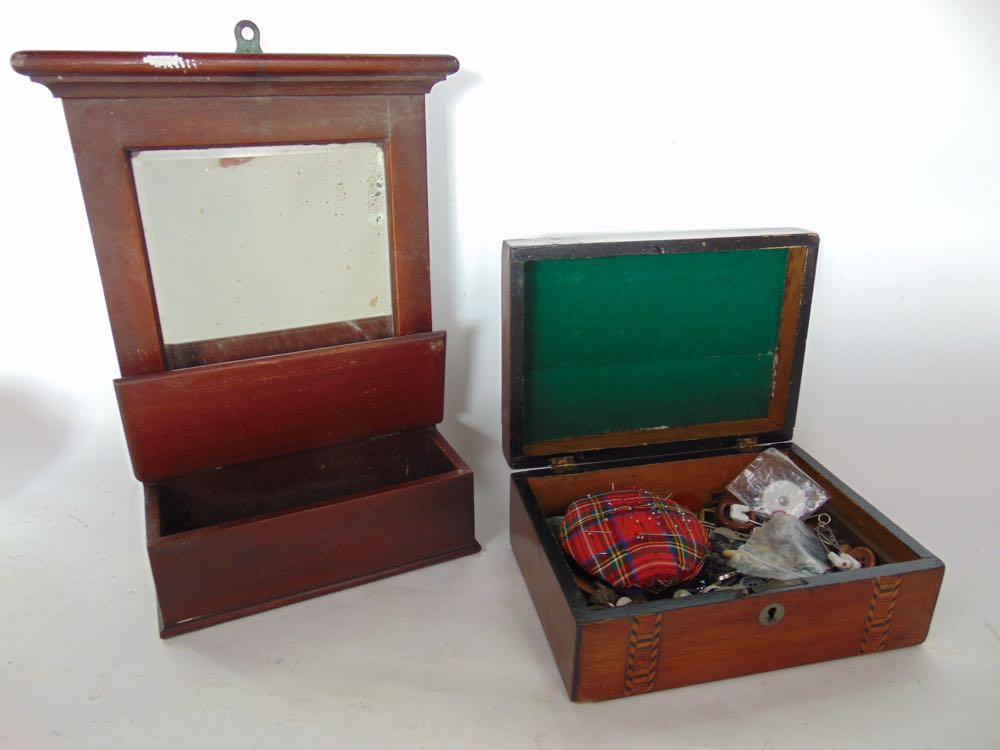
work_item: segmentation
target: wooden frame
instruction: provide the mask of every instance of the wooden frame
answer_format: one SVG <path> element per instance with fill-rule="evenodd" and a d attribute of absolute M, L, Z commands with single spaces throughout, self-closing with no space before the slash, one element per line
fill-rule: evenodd
<path fill-rule="evenodd" d="M 434 428 L 443 417 L 445 333 L 431 331 L 424 94 L 459 67 L 451 56 L 384 56 L 48 52 L 18 52 L 11 65 L 62 98 L 88 214 L 122 377 L 114 382 L 135 473 L 145 484 L 148 553 L 156 586 L 162 636 L 167 637 L 479 550 L 474 536 L 472 471 Z M 385 156 L 392 315 L 168 345 L 163 342 L 130 157 L 141 150 L 378 142 Z"/>
<path fill-rule="evenodd" d="M 406 336 L 431 331 L 431 310 L 427 214 L 424 93 L 459 67 L 456 58 L 444 56 L 249 55 L 139 53 L 18 52 L 11 58 L 14 69 L 49 87 L 63 102 L 90 223 L 122 379 L 166 372 L 154 386 L 119 383 L 119 393 L 142 392 L 144 397 L 180 391 L 190 379 L 182 369 L 314 349 L 317 366 L 335 371 L 338 345 L 367 342 L 355 354 L 379 363 Z M 391 318 L 350 321 L 164 346 L 130 162 L 132 152 L 153 149 L 334 143 L 364 141 L 381 143 L 385 154 L 393 308 Z M 150 475 L 143 445 L 134 443 L 135 427 L 153 416 L 133 398 L 121 398 L 120 403 L 138 479 L 161 477 L 175 466 L 167 460 Z M 267 455 L 255 449 L 241 455 L 228 454 L 227 460 L 249 460 L 316 447 L 316 430 L 295 428 Z M 197 374 L 203 391 L 227 387 L 230 369 L 222 368 Z M 181 470 L 200 468 L 216 458 L 211 451 L 198 455 L 186 449 L 187 459 L 175 465 Z M 279 357 L 270 364 L 275 378 L 294 379 L 295 360 Z M 347 391 L 358 386 L 356 380 L 326 382 L 329 390 Z M 308 398 L 289 395 L 291 411 L 308 409 Z M 400 419 L 398 428 L 414 427 L 411 415 Z M 440 415 L 443 406 L 432 404 L 426 416 Z M 431 391 L 443 404 L 443 390 Z"/>
<path fill-rule="evenodd" d="M 164 361 L 167 369 L 179 369 L 268 356 L 328 346 L 332 346 L 391 337 L 394 331 L 392 315 L 387 315 L 246 335 L 164 345 Z"/>
<path fill-rule="evenodd" d="M 430 304 L 425 161 L 411 156 L 413 142 L 424 143 L 424 98 L 386 97 L 318 98 L 298 100 L 294 108 L 276 108 L 272 97 L 209 99 L 128 99 L 108 108 L 103 100 L 68 100 L 64 103 L 96 249 L 123 377 L 167 369 L 141 223 L 130 166 L 130 156 L 133 151 L 180 147 L 190 148 L 249 145 L 312 144 L 371 140 L 384 146 L 386 158 L 387 188 L 392 198 L 389 208 L 394 334 L 402 335 L 430 330 Z M 295 342 L 296 347 L 329 345 L 328 333 L 317 330 L 310 340 Z M 266 136 L 259 128 L 260 121 L 267 121 Z M 272 340 L 287 333 L 273 332 Z"/>

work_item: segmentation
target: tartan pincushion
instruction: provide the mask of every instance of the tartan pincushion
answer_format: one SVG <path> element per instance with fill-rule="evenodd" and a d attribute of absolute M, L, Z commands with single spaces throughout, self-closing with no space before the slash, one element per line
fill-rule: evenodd
<path fill-rule="evenodd" d="M 698 573 L 710 548 L 706 529 L 695 515 L 669 499 L 638 489 L 627 489 L 586 496 L 571 503 L 559 529 L 559 541 L 567 553 L 588 572 L 618 589 L 640 588 L 657 593 L 689 580 Z"/>

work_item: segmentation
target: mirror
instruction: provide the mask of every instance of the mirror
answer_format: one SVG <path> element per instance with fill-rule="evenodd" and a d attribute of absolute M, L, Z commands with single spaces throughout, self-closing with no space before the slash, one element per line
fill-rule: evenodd
<path fill-rule="evenodd" d="M 163 340 L 168 356 L 173 345 L 207 342 L 265 334 L 350 321 L 353 328 L 367 320 L 368 338 L 391 334 L 392 303 L 384 152 L 378 143 L 354 142 L 329 144 L 150 150 L 133 152 L 131 162 Z M 229 359 L 275 352 L 266 348 L 260 352 L 244 351 Z M 174 366 L 205 363 L 200 360 Z"/>

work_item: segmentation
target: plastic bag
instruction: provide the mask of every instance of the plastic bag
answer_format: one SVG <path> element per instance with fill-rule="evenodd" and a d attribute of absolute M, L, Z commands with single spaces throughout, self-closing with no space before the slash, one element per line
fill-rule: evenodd
<path fill-rule="evenodd" d="M 780 451 L 770 448 L 762 453 L 738 476 L 726 488 L 753 512 L 769 516 L 779 511 L 801 518 L 811 515 L 829 498 L 828 493 L 818 484 L 810 478 Z"/>
<path fill-rule="evenodd" d="M 728 562 L 735 569 L 744 575 L 781 580 L 788 580 L 822 574 L 830 568 L 826 551 L 815 532 L 794 516 L 779 512 L 753 531 L 748 541 L 733 553 Z"/>

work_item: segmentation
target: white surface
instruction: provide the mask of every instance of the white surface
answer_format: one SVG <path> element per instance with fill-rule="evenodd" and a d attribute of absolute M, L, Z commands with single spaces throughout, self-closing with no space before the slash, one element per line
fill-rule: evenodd
<path fill-rule="evenodd" d="M 265 51 L 446 52 L 459 56 L 464 69 L 432 92 L 428 108 L 435 325 L 449 330 L 446 434 L 477 471 L 477 526 L 484 553 L 164 642 L 156 636 L 154 595 L 144 551 L 140 487 L 131 477 L 111 388 L 117 368 L 61 108 L 45 89 L 9 72 L 3 76 L 4 257 L 0 289 L 0 747 L 507 748 L 626 748 L 996 747 L 1000 625 L 996 564 L 1000 522 L 997 497 L 1000 235 L 1000 6 L 991 1 L 809 4 L 764 2 L 594 4 L 386 2 L 369 6 L 243 3 L 238 10 L 182 1 L 165 6 L 19 4 L 0 27 L 4 49 L 230 50 L 237 12 L 259 23 Z M 796 440 L 947 562 L 949 567 L 929 639 L 920 647 L 588 706 L 569 703 L 509 549 L 506 532 L 507 470 L 499 451 L 499 250 L 501 239 L 545 234 L 796 225 L 820 232 L 822 245 Z"/>

